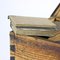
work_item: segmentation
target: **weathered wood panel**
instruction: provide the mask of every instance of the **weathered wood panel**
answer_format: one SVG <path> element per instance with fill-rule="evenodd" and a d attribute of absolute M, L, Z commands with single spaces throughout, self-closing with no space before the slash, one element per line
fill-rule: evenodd
<path fill-rule="evenodd" d="M 13 37 L 12 39 L 10 35 L 11 40 L 9 41 L 14 41 L 16 49 L 15 54 L 16 57 L 14 58 L 17 60 L 21 60 L 19 59 L 26 60 L 60 60 L 60 44 L 59 44 L 52 42 L 41 39 L 37 37 L 25 36 L 20 35 L 22 36 L 19 35 L 14 35 L 14 32 L 13 34 L 9 34 L 16 38 L 13 39 Z"/>

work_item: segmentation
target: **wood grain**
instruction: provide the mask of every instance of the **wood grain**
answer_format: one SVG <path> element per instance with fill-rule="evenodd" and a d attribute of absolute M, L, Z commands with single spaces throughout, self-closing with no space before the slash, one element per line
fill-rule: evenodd
<path fill-rule="evenodd" d="M 29 36 L 15 35 L 13 34 L 15 33 L 10 32 L 13 33 L 9 35 L 15 37 L 14 39 L 10 37 L 12 39 L 9 41 L 15 41 L 13 42 L 17 45 L 15 45 L 16 49 L 15 54 L 17 60 L 21 60 L 19 59 L 26 60 L 60 60 L 60 44 L 59 44 L 45 40 L 38 38 Z"/>

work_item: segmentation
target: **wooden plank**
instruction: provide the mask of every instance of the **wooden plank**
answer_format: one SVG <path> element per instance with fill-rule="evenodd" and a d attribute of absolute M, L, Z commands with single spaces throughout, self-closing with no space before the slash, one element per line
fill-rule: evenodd
<path fill-rule="evenodd" d="M 48 37 L 40 37 L 42 36 L 38 37 L 36 36 L 32 36 L 20 35 L 12 35 L 14 34 L 13 30 L 11 33 L 10 31 L 10 36 L 11 34 L 14 38 L 15 36 L 15 39 L 11 38 L 11 35 L 10 37 L 13 42 L 13 39 L 16 43 L 17 40 L 17 42 L 22 41 L 20 42 L 25 41 L 23 42 L 27 41 L 26 42 L 30 41 L 31 42 L 35 42 L 40 40 L 40 42 L 45 40 L 45 42 L 48 41 L 46 42 L 50 41 L 56 41 L 60 40 L 60 39 L 56 38 L 55 40 L 53 39 L 49 40 L 51 39 Z M 60 34 L 60 31 L 56 31 L 55 34 L 58 35 Z M 55 37 L 55 36 L 54 35 L 54 37 Z M 51 38 L 52 38 L 52 37 L 51 36 Z M 59 40 L 56 40 L 57 39 Z M 50 43 L 51 43 L 52 42 L 50 42 Z"/>
<path fill-rule="evenodd" d="M 60 21 L 60 2 L 58 5 L 51 15 L 51 17 L 55 18 L 54 21 Z"/>
<path fill-rule="evenodd" d="M 34 17 L 30 17 L 18 16 L 9 16 L 9 18 L 14 25 L 17 26 L 23 26 L 27 27 L 25 26 L 32 27 L 54 27 L 55 25 L 55 24 L 51 22 L 48 18 L 42 18 Z"/>
<path fill-rule="evenodd" d="M 15 56 L 17 56 L 27 60 L 32 60 L 30 59 L 35 60 L 41 60 L 39 59 L 43 60 L 45 59 L 48 60 L 59 60 L 59 56 L 60 56 L 58 53 L 51 50 L 46 50 L 48 49 L 44 50 L 46 49 L 40 49 L 34 48 L 30 46 L 28 46 L 24 44 L 17 44 L 17 47 L 19 48 L 16 49 Z"/>
<path fill-rule="evenodd" d="M 14 47 L 17 47 L 15 52 L 15 56 L 18 56 L 19 60 L 21 59 L 24 60 L 24 59 L 27 60 L 46 60 L 44 59 L 49 60 L 60 60 L 60 56 L 59 58 L 60 54 L 60 44 L 55 43 L 47 41 L 44 40 L 39 38 L 28 36 L 29 37 L 25 36 L 19 36 L 21 35 L 17 36 L 16 34 L 15 39 L 16 46 Z M 13 38 L 12 40 L 14 41 Z M 20 40 L 22 41 L 19 41 Z M 27 42 L 28 42 L 28 43 L 27 44 Z M 30 42 L 30 43 L 29 44 L 29 42 Z"/>
<path fill-rule="evenodd" d="M 60 2 L 58 5 L 51 15 L 51 17 L 60 17 L 60 15 L 57 14 L 60 14 L 59 11 L 60 13 Z"/>
<path fill-rule="evenodd" d="M 55 42 L 59 42 L 60 44 L 60 34 L 58 34 L 55 36 L 48 39 Z"/>

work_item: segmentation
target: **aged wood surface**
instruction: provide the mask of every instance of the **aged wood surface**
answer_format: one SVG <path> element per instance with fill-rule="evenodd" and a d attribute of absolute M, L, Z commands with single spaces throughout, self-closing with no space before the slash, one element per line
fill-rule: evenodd
<path fill-rule="evenodd" d="M 57 34 L 56 36 L 49 38 L 49 40 L 57 42 L 60 42 L 60 34 Z"/>
<path fill-rule="evenodd" d="M 23 26 L 27 27 L 26 26 L 30 27 L 28 26 L 33 27 L 55 27 L 55 24 L 51 22 L 48 18 L 44 18 L 32 17 L 20 16 L 11 16 L 13 15 L 9 16 L 10 21 L 14 24 L 13 25 L 21 27 L 19 26 L 21 26 L 25 27 Z"/>
<path fill-rule="evenodd" d="M 47 50 L 46 48 L 46 50 L 42 49 L 40 49 L 34 48 L 30 46 L 26 46 L 25 44 L 17 44 L 16 48 L 17 47 L 15 54 L 15 56 L 19 56 L 17 57 L 27 60 L 59 60 L 60 59 L 59 55 L 60 56 L 60 54 L 59 54 L 56 52 Z"/>
<path fill-rule="evenodd" d="M 59 3 L 55 10 L 53 12 L 51 16 L 52 17 L 53 17 L 57 20 L 55 21 L 60 21 L 60 3 Z"/>
<path fill-rule="evenodd" d="M 15 41 L 11 44 L 15 43 L 16 51 L 15 52 L 15 56 L 17 57 L 14 57 L 18 60 L 22 59 L 23 60 L 60 60 L 60 44 L 48 41 L 41 39 L 37 37 L 26 36 L 14 35 L 13 31 L 12 33 L 11 31 L 10 36 L 11 40 L 9 41 Z"/>

